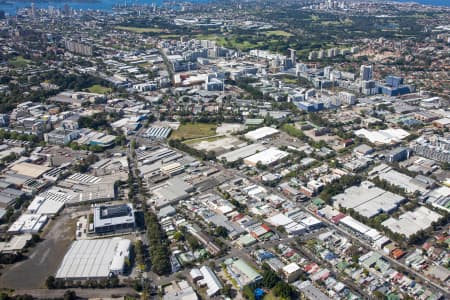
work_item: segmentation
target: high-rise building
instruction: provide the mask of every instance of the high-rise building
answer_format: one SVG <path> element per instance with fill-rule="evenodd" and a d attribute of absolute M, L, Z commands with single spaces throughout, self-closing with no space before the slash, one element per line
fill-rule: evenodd
<path fill-rule="evenodd" d="M 372 80 L 372 66 L 364 65 L 363 64 L 360 68 L 360 76 L 362 81 L 368 81 Z"/>
<path fill-rule="evenodd" d="M 296 50 L 291 48 L 289 49 L 290 53 L 290 56 L 292 64 L 294 67 L 296 64 Z"/>
<path fill-rule="evenodd" d="M 36 15 L 36 7 L 34 2 L 32 2 L 31 5 L 31 16 L 34 18 Z"/>
<path fill-rule="evenodd" d="M 71 40 L 66 40 L 65 43 L 66 49 L 72 52 L 83 55 L 87 56 L 91 56 L 93 55 L 93 51 L 92 46 L 78 42 Z"/>

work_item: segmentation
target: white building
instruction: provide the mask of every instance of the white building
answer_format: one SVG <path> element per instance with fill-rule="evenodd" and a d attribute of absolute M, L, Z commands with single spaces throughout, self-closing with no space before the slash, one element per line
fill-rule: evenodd
<path fill-rule="evenodd" d="M 55 277 L 60 279 L 73 280 L 96 279 L 107 278 L 113 275 L 119 275 L 123 273 L 126 261 L 129 257 L 129 251 L 131 243 L 129 239 L 115 238 L 110 239 L 82 240 L 74 241 L 65 256 L 57 272 Z"/>
<path fill-rule="evenodd" d="M 249 132 L 245 134 L 245 138 L 246 138 L 253 141 L 258 141 L 267 138 L 271 137 L 279 133 L 279 130 L 276 129 L 271 127 L 262 127 L 255 130 Z"/>

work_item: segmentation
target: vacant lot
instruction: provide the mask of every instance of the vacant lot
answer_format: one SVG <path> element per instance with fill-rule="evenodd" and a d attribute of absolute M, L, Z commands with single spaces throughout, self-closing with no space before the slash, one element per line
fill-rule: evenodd
<path fill-rule="evenodd" d="M 160 28 L 148 27 L 144 28 L 138 27 L 117 26 L 116 25 L 115 29 L 128 31 L 138 33 L 159 33 L 164 31 L 164 30 Z"/>
<path fill-rule="evenodd" d="M 181 139 L 185 140 L 204 137 L 212 136 L 216 134 L 216 128 L 217 128 L 216 124 L 196 123 L 188 123 L 186 124 L 181 124 L 177 131 L 173 131 L 170 137 L 172 139 Z"/>

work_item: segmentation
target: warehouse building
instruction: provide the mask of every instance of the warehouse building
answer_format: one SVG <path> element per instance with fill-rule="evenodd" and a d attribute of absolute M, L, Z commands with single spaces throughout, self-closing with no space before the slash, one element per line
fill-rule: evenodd
<path fill-rule="evenodd" d="M 358 186 L 354 186 L 347 188 L 344 192 L 333 197 L 334 207 L 338 210 L 340 206 L 349 209 L 353 209 L 361 215 L 365 217 L 370 218 L 382 213 L 391 213 L 396 210 L 406 199 L 399 195 L 389 192 L 377 187 L 371 181 L 364 181 Z"/>
<path fill-rule="evenodd" d="M 361 137 L 365 138 L 372 143 L 377 144 L 394 144 L 398 143 L 405 138 L 409 136 L 408 132 L 402 129 L 388 129 L 375 131 L 371 131 L 366 129 L 361 129 L 356 131 L 355 130 L 355 135 Z"/>
<path fill-rule="evenodd" d="M 194 187 L 180 177 L 174 177 L 162 183 L 152 187 L 150 192 L 154 195 L 153 196 L 149 204 L 155 204 L 157 208 L 161 208 L 168 205 L 176 203 L 189 197 L 190 192 L 194 191 Z"/>
<path fill-rule="evenodd" d="M 151 139 L 160 140 L 167 139 L 169 136 L 171 132 L 171 128 L 167 127 L 149 127 L 143 135 L 145 137 Z"/>
<path fill-rule="evenodd" d="M 32 214 L 39 214 L 46 215 L 50 216 L 55 215 L 60 212 L 63 208 L 66 202 L 75 197 L 77 195 L 72 191 L 60 188 L 52 188 L 36 196 L 30 204 L 27 209 L 28 212 Z"/>
<path fill-rule="evenodd" d="M 59 279 L 73 280 L 101 279 L 110 277 L 112 275 L 119 275 L 123 274 L 126 260 L 129 259 L 129 251 L 131 244 L 130 240 L 119 238 L 113 238 L 111 239 L 81 240 L 74 241 L 65 256 L 57 272 L 55 277 Z"/>
<path fill-rule="evenodd" d="M 84 203 L 95 203 L 115 199 L 116 193 L 114 186 L 115 182 L 122 180 L 126 180 L 127 176 L 127 172 L 119 172 L 100 177 L 84 174 L 77 173 L 70 176 L 66 179 L 58 183 L 58 186 L 74 191 L 77 196 L 72 198 L 66 202 L 66 205 L 78 205 Z"/>
<path fill-rule="evenodd" d="M 25 192 L 16 189 L 14 188 L 8 187 L 0 191 L 0 208 L 5 209 L 14 205 L 18 199 L 19 199 L 25 195 Z M 6 183 L 6 186 L 10 186 L 10 185 Z"/>
<path fill-rule="evenodd" d="M 34 179 L 41 177 L 44 173 L 48 172 L 51 168 L 44 166 L 26 162 L 23 162 L 15 164 L 11 167 L 11 171 L 13 171 L 17 174 L 27 176 L 31 178 L 36 178 Z"/>
<path fill-rule="evenodd" d="M 425 230 L 429 228 L 433 222 L 437 222 L 443 216 L 423 206 L 421 206 L 415 210 L 411 212 L 406 212 L 399 216 L 398 219 L 392 217 L 388 219 L 382 223 L 383 226 L 388 228 L 393 232 L 405 235 L 407 238 L 415 234 L 421 230 Z"/>
<path fill-rule="evenodd" d="M 251 144 L 218 156 L 218 160 L 227 162 L 232 163 L 250 156 L 255 154 L 255 153 L 263 151 L 267 149 L 266 147 L 261 144 L 255 143 L 256 144 Z"/>
<path fill-rule="evenodd" d="M 408 193 L 412 194 L 416 192 L 422 194 L 426 193 L 429 186 L 428 184 L 415 178 L 409 176 L 399 172 L 393 169 L 389 166 L 385 164 L 381 164 L 373 169 L 368 174 L 373 177 L 378 177 L 378 178 L 387 182 L 390 184 L 397 186 L 403 189 Z"/>
<path fill-rule="evenodd" d="M 104 206 L 103 205 L 94 207 L 94 230 L 96 234 L 100 234 L 120 232 L 124 232 L 133 231 L 135 227 L 135 218 L 133 206 L 132 204 L 118 204 L 120 205 Z"/>
<path fill-rule="evenodd" d="M 26 234 L 16 235 L 12 237 L 9 241 L 1 242 L 0 243 L 0 253 L 16 253 L 21 251 L 27 246 L 28 242 L 32 239 L 32 235 L 28 233 Z"/>
<path fill-rule="evenodd" d="M 270 166 L 275 164 L 281 160 L 282 159 L 288 156 L 289 154 L 288 152 L 282 151 L 274 147 L 271 147 L 271 148 L 255 154 L 251 156 L 244 159 L 244 163 L 247 165 L 251 166 L 255 166 L 259 163 L 265 166 Z"/>
<path fill-rule="evenodd" d="M 11 234 L 26 233 L 37 233 L 44 227 L 48 220 L 48 217 L 44 215 L 30 214 L 22 214 L 10 227 L 7 232 Z"/>
<path fill-rule="evenodd" d="M 271 127 L 262 127 L 257 129 L 256 129 L 245 134 L 245 138 L 246 138 L 252 141 L 259 141 L 268 138 L 272 137 L 280 132 L 276 129 Z"/>
<path fill-rule="evenodd" d="M 426 202 L 438 208 L 446 210 L 450 212 L 450 188 L 446 186 L 442 186 L 428 192 L 423 198 Z"/>

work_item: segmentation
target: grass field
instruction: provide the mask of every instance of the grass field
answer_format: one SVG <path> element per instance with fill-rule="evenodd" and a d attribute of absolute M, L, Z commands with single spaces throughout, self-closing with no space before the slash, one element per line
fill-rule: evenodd
<path fill-rule="evenodd" d="M 105 94 L 109 93 L 113 90 L 111 88 L 102 86 L 97 84 L 92 86 L 87 89 L 90 93 Z"/>
<path fill-rule="evenodd" d="M 253 43 L 241 38 L 242 41 L 238 41 L 239 36 L 237 35 L 231 35 L 226 37 L 215 35 L 217 34 L 209 34 L 207 35 L 197 35 L 196 38 L 202 40 L 207 40 L 216 41 L 219 46 L 221 46 L 233 49 L 238 49 L 242 51 L 246 51 L 260 47 L 264 45 L 264 42 L 258 42 L 257 44 Z"/>
<path fill-rule="evenodd" d="M 148 27 L 146 28 L 134 27 L 120 26 L 116 26 L 115 29 L 128 31 L 138 33 L 160 33 L 164 31 L 163 29 L 159 28 Z"/>
<path fill-rule="evenodd" d="M 264 32 L 265 35 L 270 36 L 275 36 L 290 37 L 294 35 L 290 33 L 282 30 L 272 30 L 274 31 L 270 31 Z"/>
<path fill-rule="evenodd" d="M 217 126 L 216 124 L 196 123 L 188 123 L 186 124 L 181 124 L 177 131 L 173 131 L 170 137 L 172 139 L 183 139 L 185 140 L 198 138 L 212 136 L 216 134 L 216 130 Z"/>
<path fill-rule="evenodd" d="M 25 57 L 19 56 L 18 56 L 8 61 L 8 64 L 12 65 L 14 67 L 21 68 L 26 66 L 32 61 L 24 58 Z"/>
<path fill-rule="evenodd" d="M 179 39 L 180 37 L 180 35 L 174 34 L 162 34 L 157 36 L 161 37 L 159 38 L 168 39 Z"/>

